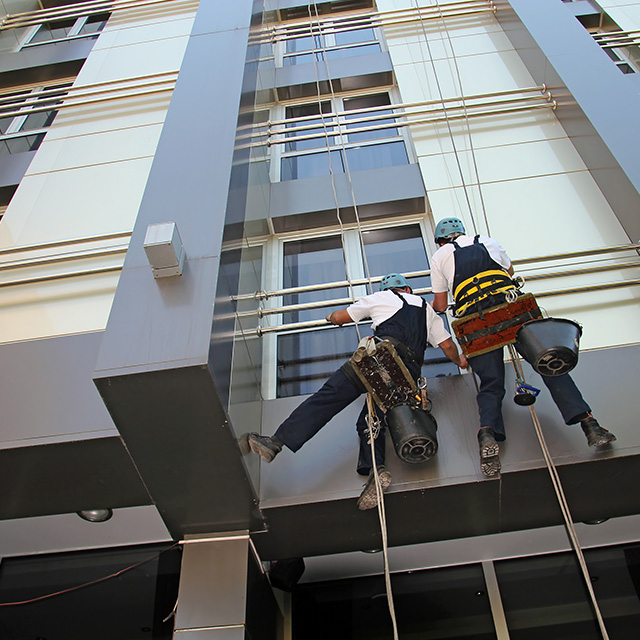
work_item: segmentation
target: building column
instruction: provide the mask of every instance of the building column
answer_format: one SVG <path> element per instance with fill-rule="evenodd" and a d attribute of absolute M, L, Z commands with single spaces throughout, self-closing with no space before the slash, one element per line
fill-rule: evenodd
<path fill-rule="evenodd" d="M 248 531 L 234 531 L 234 532 L 187 536 L 183 544 L 183 555 L 174 636 L 174 640 L 243 640 L 246 636 L 255 640 L 274 640 L 278 637 L 279 611 L 275 598 L 260 562 L 252 546 Z"/>

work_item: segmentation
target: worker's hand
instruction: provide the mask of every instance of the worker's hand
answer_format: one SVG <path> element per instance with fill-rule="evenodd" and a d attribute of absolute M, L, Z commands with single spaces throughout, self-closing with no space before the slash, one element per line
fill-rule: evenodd
<path fill-rule="evenodd" d="M 469 365 L 468 361 L 466 357 L 463 353 L 459 354 L 460 363 L 458 366 L 462 369 L 467 369 Z"/>

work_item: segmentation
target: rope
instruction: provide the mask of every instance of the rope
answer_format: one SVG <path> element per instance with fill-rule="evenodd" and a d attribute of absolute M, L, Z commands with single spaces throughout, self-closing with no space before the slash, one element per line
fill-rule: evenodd
<path fill-rule="evenodd" d="M 436 70 L 435 63 L 431 48 L 427 34 L 424 20 L 419 7 L 417 0 L 412 0 L 417 10 L 427 50 L 430 60 L 433 72 L 437 90 L 442 106 L 444 116 L 451 143 L 454 151 L 454 155 L 459 174 L 462 184 L 467 206 L 474 231 L 474 236 L 478 233 L 466 183 L 460 161 L 459 155 L 448 115 L 445 101 L 438 75 Z"/>
<path fill-rule="evenodd" d="M 316 36 L 312 33 L 311 40 L 311 46 L 315 78 L 319 113 L 324 133 L 328 159 L 330 177 L 337 219 L 340 229 L 341 246 L 342 248 L 345 267 L 345 273 L 348 284 L 350 297 L 354 303 L 356 299 L 348 264 L 348 258 L 344 242 L 344 227 L 340 212 L 340 207 L 336 187 L 332 161 L 331 148 L 329 140 L 329 134 L 325 117 L 322 111 L 322 96 L 316 55 L 317 51 L 315 43 Z M 326 62 L 326 47 L 324 43 L 324 34 L 319 34 L 318 38 L 320 42 L 322 54 Z M 333 84 L 327 66 L 327 71 L 328 81 L 331 92 L 332 99 L 336 97 L 333 88 Z M 314 22 L 311 10 L 312 0 L 308 0 L 308 12 L 310 23 Z M 355 322 L 355 327 L 357 336 L 359 342 L 361 339 L 359 325 Z M 317 6 L 315 0 L 313 0 L 313 4 L 316 15 L 316 20 L 319 19 Z M 338 124 L 338 131 L 337 135 L 341 136 L 338 120 L 336 118 L 336 124 Z M 343 153 L 346 159 L 346 152 Z"/>
<path fill-rule="evenodd" d="M 469 147 L 471 155 L 483 216 L 488 235 L 490 235 L 490 231 L 480 179 L 479 174 L 475 151 L 472 138 L 469 119 L 459 67 L 453 45 L 444 15 L 440 4 L 440 0 L 435 0 L 438 11 L 442 24 L 451 52 L 455 70 L 461 98 L 469 142 Z M 472 220 L 475 230 L 475 222 Z"/>
<path fill-rule="evenodd" d="M 377 506 L 381 531 L 385 583 L 388 607 L 392 623 L 394 640 L 399 639 L 390 575 L 388 552 L 388 539 L 386 521 L 386 514 L 384 502 L 384 494 L 381 485 L 376 463 L 374 442 L 376 438 L 371 435 L 371 431 L 374 420 L 379 420 L 373 408 L 373 402 L 370 392 L 367 395 L 367 406 L 370 429 L 369 443 L 371 447 L 372 462 L 377 498 Z"/>
<path fill-rule="evenodd" d="M 369 292 L 372 293 L 372 287 L 371 276 L 364 246 L 363 236 L 358 208 L 353 187 L 353 183 L 346 151 L 340 118 L 336 117 L 337 136 L 342 154 L 347 178 L 358 231 Z M 331 149 L 329 143 L 329 138 L 326 132 L 326 125 L 320 104 L 321 96 L 319 78 L 316 59 L 315 36 L 311 35 L 311 42 L 318 99 L 320 113 L 323 124 L 329 161 L 330 172 L 334 194 L 337 215 L 340 226 L 342 237 L 344 233 L 343 225 L 340 216 L 334 176 L 331 161 Z M 323 56 L 332 103 L 335 104 L 335 94 L 333 82 L 330 71 L 324 34 L 320 34 L 319 39 Z M 316 19 L 319 24 L 320 20 L 316 1 L 312 0 Z M 310 19 L 312 22 L 311 7 L 311 0 L 309 0 L 308 10 Z M 350 282 L 350 287 L 353 297 L 353 287 Z M 345 253 L 345 269 L 347 264 Z M 347 280 L 351 280 L 347 272 Z"/>
<path fill-rule="evenodd" d="M 529 405 L 529 409 L 536 433 L 543 455 L 565 523 L 565 527 L 572 546 L 576 555 L 591 602 L 602 636 L 603 640 L 610 640 L 608 635 L 592 584 L 585 558 L 574 526 L 571 514 L 556 467 L 553 461 L 545 440 L 537 413 L 533 405 Z M 524 380 L 524 375 L 518 355 L 513 345 L 509 345 L 509 351 L 516 374 Z"/>

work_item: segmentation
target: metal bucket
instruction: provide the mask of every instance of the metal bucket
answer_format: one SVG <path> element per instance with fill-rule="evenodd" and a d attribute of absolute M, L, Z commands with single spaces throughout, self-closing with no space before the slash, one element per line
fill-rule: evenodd
<path fill-rule="evenodd" d="M 400 404 L 389 409 L 386 414 L 387 425 L 394 444 L 396 453 L 401 460 L 410 463 L 421 463 L 427 461 L 436 454 L 438 447 L 436 434 L 437 424 L 431 413 L 425 411 L 406 404 Z"/>
<path fill-rule="evenodd" d="M 578 361 L 579 347 L 579 340 L 583 329 L 576 323 L 570 320 L 554 318 L 545 318 L 530 321 L 522 325 L 516 334 L 516 344 L 520 353 L 540 375 L 551 377 L 559 376 L 567 373 L 575 367 Z"/>

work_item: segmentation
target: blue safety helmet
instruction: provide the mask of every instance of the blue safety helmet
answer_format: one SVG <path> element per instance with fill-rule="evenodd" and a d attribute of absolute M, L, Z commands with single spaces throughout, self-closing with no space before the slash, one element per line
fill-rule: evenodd
<path fill-rule="evenodd" d="M 383 277 L 380 283 L 380 291 L 397 288 L 402 288 L 407 287 L 411 288 L 408 282 L 405 277 L 400 274 L 396 273 L 392 273 L 387 275 Z"/>
<path fill-rule="evenodd" d="M 435 239 L 437 243 L 440 239 L 444 239 L 454 233 L 458 233 L 465 234 L 465 229 L 461 220 L 457 218 L 445 218 L 438 222 L 435 229 Z"/>

